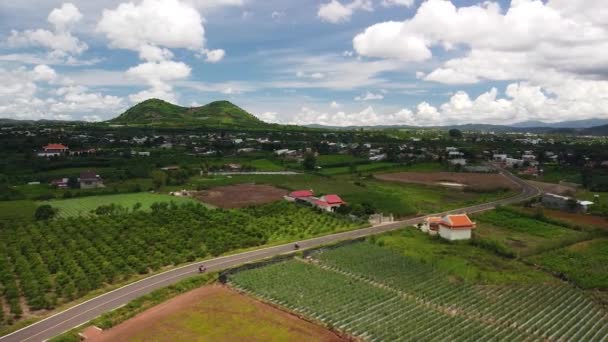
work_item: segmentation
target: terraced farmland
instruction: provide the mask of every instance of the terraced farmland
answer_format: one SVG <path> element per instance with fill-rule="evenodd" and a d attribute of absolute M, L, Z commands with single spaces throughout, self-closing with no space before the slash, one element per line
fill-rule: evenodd
<path fill-rule="evenodd" d="M 414 340 L 437 341 L 445 340 L 458 341 L 501 340 L 509 341 L 566 340 L 605 341 L 608 337 L 608 313 L 578 290 L 566 285 L 513 285 L 491 286 L 465 284 L 452 279 L 429 265 L 420 263 L 390 250 L 368 243 L 358 243 L 352 245 L 314 254 L 307 260 L 298 259 L 237 273 L 229 277 L 233 286 L 363 339 L 375 341 L 409 341 Z"/>

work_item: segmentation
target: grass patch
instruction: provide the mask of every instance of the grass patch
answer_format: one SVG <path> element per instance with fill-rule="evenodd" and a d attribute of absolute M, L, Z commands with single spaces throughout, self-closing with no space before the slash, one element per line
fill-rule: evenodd
<path fill-rule="evenodd" d="M 449 243 L 437 237 L 432 237 L 415 229 L 405 229 L 400 231 L 388 233 L 373 239 L 377 244 L 388 247 L 424 263 L 429 264 L 458 278 L 468 282 L 483 284 L 530 283 L 540 283 L 556 281 L 544 272 L 535 269 L 515 259 L 507 259 L 485 249 L 474 246 L 467 242 Z"/>
<path fill-rule="evenodd" d="M 557 274 L 562 275 L 578 284 L 580 286 L 587 289 L 600 289 L 604 290 L 608 289 L 608 238 L 603 238 L 582 242 L 577 244 L 531 257 L 529 261 L 539 265 Z"/>
<path fill-rule="evenodd" d="M 126 194 L 99 196 L 94 196 L 84 197 L 62 200 L 54 200 L 42 202 L 38 202 L 38 204 L 49 204 L 55 208 L 59 209 L 59 217 L 71 217 L 84 215 L 88 215 L 99 206 L 114 204 L 127 208 L 131 208 L 137 203 L 141 203 L 143 211 L 149 209 L 152 204 L 163 202 L 174 202 L 178 204 L 193 202 L 197 202 L 189 197 L 178 197 L 162 194 L 140 193 L 135 193 L 131 194 Z"/>
<path fill-rule="evenodd" d="M 257 160 L 252 160 L 249 164 L 256 169 L 262 171 L 281 171 L 285 169 L 285 168 L 267 159 L 255 159 Z"/>

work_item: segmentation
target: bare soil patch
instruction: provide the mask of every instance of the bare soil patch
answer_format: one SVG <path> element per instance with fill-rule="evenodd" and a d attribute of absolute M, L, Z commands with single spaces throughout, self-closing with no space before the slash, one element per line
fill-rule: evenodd
<path fill-rule="evenodd" d="M 200 288 L 181 295 L 142 313 L 131 319 L 88 340 L 93 342 L 128 341 L 293 341 L 314 341 L 335 342 L 347 340 L 320 326 L 304 320 L 221 285 L 213 285 Z"/>
<path fill-rule="evenodd" d="M 529 180 L 528 183 L 539 188 L 541 191 L 546 192 L 562 195 L 571 196 L 576 193 L 576 189 L 574 187 L 563 185 Z"/>
<path fill-rule="evenodd" d="M 608 219 L 604 217 L 587 214 L 575 213 L 564 212 L 556 210 L 544 209 L 543 208 L 543 212 L 546 216 L 558 219 L 563 221 L 581 225 L 589 225 L 601 228 L 608 230 Z M 529 209 L 526 211 L 533 213 L 535 212 L 534 209 Z"/>
<path fill-rule="evenodd" d="M 193 197 L 203 202 L 222 208 L 237 208 L 246 207 L 252 205 L 264 204 L 276 201 L 281 199 L 287 194 L 286 190 L 277 188 L 269 185 L 243 184 L 235 185 L 217 187 L 207 190 L 192 192 Z"/>
<path fill-rule="evenodd" d="M 496 189 L 508 189 L 515 190 L 519 187 L 506 177 L 500 174 L 476 173 L 437 172 L 398 172 L 400 173 L 377 174 L 373 176 L 379 180 L 431 185 L 456 184 L 460 184 L 471 190 L 481 190 L 488 191 Z"/>

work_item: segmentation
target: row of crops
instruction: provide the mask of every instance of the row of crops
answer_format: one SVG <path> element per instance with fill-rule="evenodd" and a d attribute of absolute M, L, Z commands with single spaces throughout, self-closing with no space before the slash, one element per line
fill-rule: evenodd
<path fill-rule="evenodd" d="M 496 340 L 521 341 L 546 339 L 551 341 L 569 340 L 601 341 L 608 338 L 608 321 L 606 311 L 589 299 L 580 291 L 565 285 L 523 285 L 483 286 L 466 284 L 451 280 L 432 266 L 418 262 L 388 249 L 368 243 L 359 243 L 325 251 L 313 255 L 309 261 L 295 260 L 240 272 L 231 276 L 231 283 L 241 289 L 323 322 L 330 326 L 368 340 L 389 341 L 423 340 L 438 341 L 442 340 L 463 341 Z"/>
<path fill-rule="evenodd" d="M 35 223 L 23 226 L 0 226 L 0 301 L 7 305 L 0 305 L 0 325 L 20 318 L 25 310 L 50 309 L 61 303 L 79 298 L 94 290 L 129 279 L 136 274 L 145 274 L 167 265 L 178 264 L 209 256 L 216 256 L 232 250 L 262 245 L 271 242 L 296 239 L 313 235 L 359 227 L 361 223 L 286 202 L 277 203 L 251 208 L 232 210 L 212 210 L 196 204 L 177 205 L 164 203 L 152 206 L 152 211 L 120 212 L 116 214 L 75 218 L 62 218 L 43 223 Z M 28 307 L 21 306 L 24 297 Z"/>

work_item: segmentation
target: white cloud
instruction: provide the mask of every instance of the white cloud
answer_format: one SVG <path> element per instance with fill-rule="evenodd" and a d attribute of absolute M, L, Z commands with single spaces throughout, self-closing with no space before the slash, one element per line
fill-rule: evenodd
<path fill-rule="evenodd" d="M 380 100 L 384 99 L 384 96 L 381 94 L 375 94 L 368 91 L 364 95 L 358 96 L 353 99 L 356 101 L 365 101 L 376 100 Z"/>
<path fill-rule="evenodd" d="M 331 2 L 320 5 L 317 14 L 320 19 L 327 22 L 335 24 L 349 21 L 356 10 L 374 11 L 371 0 L 355 0 L 348 4 L 343 4 L 337 0 L 331 0 Z"/>
<path fill-rule="evenodd" d="M 222 49 L 210 50 L 205 50 L 207 49 L 203 50 L 203 53 L 206 57 L 206 62 L 211 63 L 216 63 L 220 61 L 224 58 L 226 52 Z"/>
<path fill-rule="evenodd" d="M 342 106 L 341 104 L 335 101 L 332 101 L 330 104 L 330 108 L 335 109 L 341 108 Z"/>
<path fill-rule="evenodd" d="M 55 70 L 46 65 L 37 65 L 33 70 L 33 75 L 34 73 L 33 79 L 36 81 L 48 81 L 46 82 L 54 81 L 57 77 Z"/>
<path fill-rule="evenodd" d="M 120 97 L 91 92 L 88 88 L 72 84 L 69 80 L 62 78 L 50 67 L 44 65 L 40 65 L 30 70 L 24 67 L 9 70 L 0 68 L 0 117 L 6 117 L 18 119 L 57 119 L 62 120 L 71 119 L 73 114 L 104 115 L 112 114 L 124 108 Z M 55 82 L 63 85 L 57 89 L 48 88 L 50 82 Z"/>
<path fill-rule="evenodd" d="M 89 48 L 85 43 L 81 41 L 71 33 L 72 26 L 77 23 L 82 19 L 82 15 L 76 6 L 70 3 L 66 3 L 60 8 L 56 8 L 52 10 L 47 19 L 54 27 L 53 31 L 43 29 L 27 30 L 23 31 L 11 30 L 11 33 L 7 40 L 8 46 L 16 48 L 20 47 L 37 46 L 46 48 L 50 50 L 50 56 L 63 59 L 73 55 L 79 55 Z"/>
<path fill-rule="evenodd" d="M 277 117 L 278 113 L 276 112 L 264 112 L 256 116 L 262 121 L 274 123 L 272 122 L 277 122 Z"/>
<path fill-rule="evenodd" d="M 358 55 L 410 62 L 422 62 L 438 59 L 441 65 L 427 72 L 416 72 L 417 79 L 448 84 L 471 84 L 495 81 L 513 82 L 506 90 L 506 96 L 501 98 L 495 88 L 473 99 L 463 92 L 456 92 L 447 103 L 439 107 L 442 122 L 455 122 L 462 121 L 502 123 L 532 119 L 550 121 L 596 117 L 607 117 L 605 92 L 608 88 L 608 12 L 603 1 L 529 0 L 513 0 L 504 10 L 494 1 L 466 7 L 457 7 L 449 0 L 429 0 L 422 3 L 413 17 L 401 22 L 382 22 L 369 27 L 353 39 L 354 48 Z M 447 61 L 440 52 L 434 56 L 433 51 L 441 50 L 452 51 Z"/>
<path fill-rule="evenodd" d="M 402 6 L 409 7 L 413 6 L 416 0 L 382 0 L 381 4 L 385 7 Z"/>
<path fill-rule="evenodd" d="M 279 19 L 284 16 L 284 13 L 282 12 L 277 11 L 273 11 L 271 14 L 271 18 L 275 20 Z"/>
<path fill-rule="evenodd" d="M 145 90 L 130 96 L 131 101 L 138 102 L 151 98 L 158 98 L 175 103 L 176 97 L 173 92 L 173 88 L 168 82 L 187 78 L 191 74 L 191 69 L 186 63 L 171 61 L 162 61 L 160 62 L 146 62 L 127 70 L 126 74 L 128 78 L 140 80 L 145 82 L 151 86 L 151 89 Z"/>
<path fill-rule="evenodd" d="M 200 14 L 194 7 L 178 0 L 144 0 L 138 4 L 130 3 L 122 3 L 115 9 L 111 10 L 105 9 L 100 20 L 97 25 L 97 31 L 106 35 L 111 47 L 139 51 L 148 46 L 154 46 L 170 48 L 183 48 L 195 51 L 204 49 L 205 39 L 205 32 Z"/>
<path fill-rule="evenodd" d="M 52 10 L 47 19 L 49 22 L 55 26 L 57 32 L 64 32 L 70 29 L 72 25 L 76 24 L 81 20 L 83 16 L 79 10 L 74 4 L 70 3 L 64 3 L 61 8 L 56 8 Z"/>

